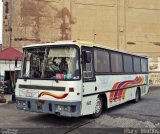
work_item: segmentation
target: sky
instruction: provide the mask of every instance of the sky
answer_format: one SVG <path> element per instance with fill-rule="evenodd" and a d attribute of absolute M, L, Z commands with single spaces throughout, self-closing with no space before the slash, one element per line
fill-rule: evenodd
<path fill-rule="evenodd" d="M 2 42 L 2 0 L 0 0 L 0 45 Z"/>

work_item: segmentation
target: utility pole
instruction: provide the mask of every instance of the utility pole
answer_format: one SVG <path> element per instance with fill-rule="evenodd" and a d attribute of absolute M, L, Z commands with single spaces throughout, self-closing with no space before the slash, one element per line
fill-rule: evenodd
<path fill-rule="evenodd" d="M 117 0 L 117 49 L 124 50 L 126 49 L 126 0 Z"/>
<path fill-rule="evenodd" d="M 10 47 L 12 47 L 12 15 L 13 11 L 12 13 L 13 6 L 13 2 L 12 4 L 13 0 L 10 0 L 10 16 L 9 25 L 10 39 Z"/>
<path fill-rule="evenodd" d="M 11 47 L 12 45 L 12 18 L 13 10 L 12 12 L 13 4 L 12 6 L 13 0 L 3 0 L 3 30 L 2 34 L 3 42 L 3 48 L 4 46 L 7 47 Z"/>

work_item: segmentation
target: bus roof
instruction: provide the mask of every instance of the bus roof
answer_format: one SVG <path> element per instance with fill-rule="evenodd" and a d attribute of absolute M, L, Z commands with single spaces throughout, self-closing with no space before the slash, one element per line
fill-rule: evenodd
<path fill-rule="evenodd" d="M 75 40 L 65 40 L 61 41 L 58 41 L 49 43 L 47 42 L 48 43 L 35 44 L 23 46 L 23 48 L 35 47 L 42 46 L 47 46 L 62 45 L 69 44 L 67 45 L 72 44 L 79 46 L 79 47 L 84 46 L 92 47 L 96 47 L 105 49 L 118 52 L 123 53 L 124 53 L 137 56 L 147 58 L 147 56 L 139 54 L 137 54 L 130 52 L 116 49 L 108 47 L 104 45 L 100 45 L 95 43 L 85 41 Z"/>

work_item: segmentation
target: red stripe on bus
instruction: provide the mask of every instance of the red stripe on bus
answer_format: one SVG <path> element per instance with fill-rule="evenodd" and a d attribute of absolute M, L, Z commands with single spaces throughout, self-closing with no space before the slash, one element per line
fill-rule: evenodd
<path fill-rule="evenodd" d="M 47 92 L 41 92 L 38 97 L 46 96 L 50 96 L 55 98 L 58 99 L 62 99 L 68 96 L 68 93 L 62 94 L 63 95 L 58 95 Z"/>

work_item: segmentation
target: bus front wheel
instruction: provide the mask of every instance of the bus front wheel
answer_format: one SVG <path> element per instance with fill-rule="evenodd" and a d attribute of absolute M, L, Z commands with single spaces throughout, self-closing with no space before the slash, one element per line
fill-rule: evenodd
<path fill-rule="evenodd" d="M 96 100 L 95 108 L 95 112 L 92 114 L 92 118 L 96 118 L 100 116 L 102 112 L 103 106 L 103 104 L 102 99 L 99 95 Z"/>

